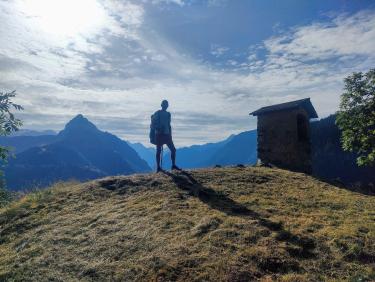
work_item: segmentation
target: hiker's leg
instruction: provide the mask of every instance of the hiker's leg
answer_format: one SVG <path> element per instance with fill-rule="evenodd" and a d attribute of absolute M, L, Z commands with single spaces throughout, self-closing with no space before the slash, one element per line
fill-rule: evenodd
<path fill-rule="evenodd" d="M 173 166 L 177 165 L 175 164 L 176 160 L 176 149 L 174 145 L 173 141 L 171 141 L 167 143 L 167 145 L 171 153 L 171 157 L 172 165 Z"/>
<path fill-rule="evenodd" d="M 158 168 L 160 168 L 161 152 L 162 145 L 161 147 L 161 145 L 157 145 L 156 156 L 157 169 Z"/>

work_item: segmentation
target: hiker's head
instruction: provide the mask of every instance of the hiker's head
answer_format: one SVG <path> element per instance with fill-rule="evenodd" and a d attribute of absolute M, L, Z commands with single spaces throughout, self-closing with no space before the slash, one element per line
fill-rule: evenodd
<path fill-rule="evenodd" d="M 169 104 L 167 100 L 163 100 L 161 104 L 162 109 L 165 110 L 168 108 Z"/>

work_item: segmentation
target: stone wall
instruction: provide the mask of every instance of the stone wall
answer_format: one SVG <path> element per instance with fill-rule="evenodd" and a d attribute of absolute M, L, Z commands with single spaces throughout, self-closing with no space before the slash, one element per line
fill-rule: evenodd
<path fill-rule="evenodd" d="M 263 163 L 276 165 L 276 166 L 302 172 L 311 173 L 311 151 L 309 131 L 309 121 L 307 113 L 303 108 L 293 110 L 274 112 L 269 113 L 258 116 L 258 157 Z M 306 131 L 299 134 L 298 129 L 297 118 L 300 114 L 300 118 L 305 119 L 306 123 Z"/>

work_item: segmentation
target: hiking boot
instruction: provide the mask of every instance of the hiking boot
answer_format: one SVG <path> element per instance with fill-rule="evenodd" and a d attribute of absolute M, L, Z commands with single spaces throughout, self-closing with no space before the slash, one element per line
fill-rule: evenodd
<path fill-rule="evenodd" d="M 160 167 L 158 167 L 156 171 L 156 173 L 163 172 L 165 171 Z"/>
<path fill-rule="evenodd" d="M 171 169 L 173 170 L 177 170 L 181 171 L 182 169 L 175 165 L 172 165 Z"/>

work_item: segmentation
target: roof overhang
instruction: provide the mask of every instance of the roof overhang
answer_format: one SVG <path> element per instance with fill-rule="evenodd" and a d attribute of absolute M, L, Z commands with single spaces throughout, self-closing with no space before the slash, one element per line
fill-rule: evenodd
<path fill-rule="evenodd" d="M 304 98 L 306 99 L 297 100 L 289 102 L 263 107 L 249 114 L 250 115 L 256 116 L 268 114 L 275 112 L 282 111 L 287 111 L 292 110 L 297 108 L 301 108 L 305 109 L 308 114 L 309 118 L 309 119 L 314 118 L 318 118 L 318 116 L 315 109 L 312 104 L 310 100 L 310 98 Z"/>

